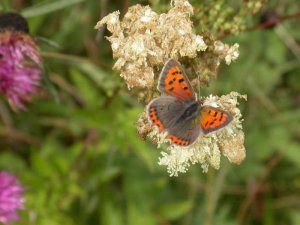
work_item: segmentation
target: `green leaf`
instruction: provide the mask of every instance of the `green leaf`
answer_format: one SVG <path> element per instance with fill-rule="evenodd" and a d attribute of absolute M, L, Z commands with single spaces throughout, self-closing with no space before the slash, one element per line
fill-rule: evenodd
<path fill-rule="evenodd" d="M 132 203 L 129 203 L 128 206 L 128 224 L 133 225 L 139 225 L 143 224 L 144 225 L 154 225 L 158 223 L 154 221 L 154 218 L 151 212 L 147 210 L 141 209 L 142 208 Z"/>
<path fill-rule="evenodd" d="M 3 168 L 7 169 L 6 170 L 18 172 L 18 171 L 21 172 L 25 169 L 26 169 L 25 163 L 22 159 L 22 158 L 17 155 L 10 152 L 2 152 L 0 155 L 0 170 Z"/>
<path fill-rule="evenodd" d="M 100 217 L 101 224 L 107 224 L 120 225 L 124 225 L 121 213 L 120 208 L 118 208 L 110 201 L 103 201 L 102 204 L 101 210 Z"/>
<path fill-rule="evenodd" d="M 179 202 L 174 202 L 163 204 L 159 209 L 159 214 L 166 219 L 173 220 L 175 220 L 181 217 L 187 213 L 191 210 L 193 206 L 193 202 L 191 201 L 177 201 Z"/>
<path fill-rule="evenodd" d="M 300 218 L 299 209 L 296 209 L 290 208 L 289 215 L 291 219 L 291 223 L 289 224 L 300 224 Z"/>
<path fill-rule="evenodd" d="M 103 171 L 100 175 L 101 176 L 100 179 L 101 182 L 105 183 L 109 182 L 115 178 L 119 175 L 121 174 L 120 168 L 116 167 L 109 167 L 109 168 Z"/>
<path fill-rule="evenodd" d="M 50 1 L 35 5 L 31 7 L 26 8 L 20 13 L 26 18 L 28 18 L 36 16 L 42 15 L 60 10 L 73 5 L 76 4 L 77 4 L 82 2 L 86 0 L 59 0 L 55 1 Z"/>
<path fill-rule="evenodd" d="M 73 81 L 79 90 L 81 92 L 84 99 L 88 105 L 97 105 L 97 102 L 99 105 L 99 99 L 102 99 L 99 96 L 95 86 L 89 79 L 87 79 L 86 75 L 82 73 L 78 70 L 73 68 L 70 71 L 71 77 Z"/>
<path fill-rule="evenodd" d="M 284 146 L 285 147 L 280 148 L 280 152 L 291 162 L 296 166 L 299 168 L 300 168 L 300 153 L 299 155 L 300 144 L 291 141 Z"/>

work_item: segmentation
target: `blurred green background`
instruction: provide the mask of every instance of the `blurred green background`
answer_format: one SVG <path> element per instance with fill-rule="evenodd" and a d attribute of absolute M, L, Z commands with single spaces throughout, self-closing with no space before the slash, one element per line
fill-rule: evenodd
<path fill-rule="evenodd" d="M 138 137 L 135 124 L 145 104 L 138 102 L 135 90 L 129 92 L 118 72 L 112 70 L 113 61 L 109 42 L 102 37 L 110 34 L 105 30 L 100 33 L 93 29 L 99 18 L 118 9 L 123 16 L 129 6 L 136 4 L 150 4 L 157 12 L 165 12 L 169 7 L 169 2 L 156 0 L 53 0 L 49 1 L 35 0 L 1 0 L 0 11 L 20 11 L 28 20 L 32 36 L 36 36 L 42 49 L 46 73 L 44 83 L 45 95 L 29 104 L 27 111 L 13 113 L 2 99 L 0 106 L 1 121 L 0 126 L 0 169 L 8 170 L 19 176 L 26 189 L 26 211 L 21 212 L 22 220 L 17 224 L 52 225 L 60 224 L 117 225 L 174 225 L 229 225 L 234 224 L 295 225 L 300 224 L 300 40 L 299 15 L 285 18 L 300 11 L 299 0 L 271 0 L 264 5 L 263 10 L 253 15 L 241 8 L 246 1 L 190 1 L 197 11 L 219 4 L 221 13 L 228 12 L 228 24 L 233 23 L 233 15 L 240 13 L 242 24 L 247 30 L 238 33 L 221 33 L 210 20 L 204 21 L 196 14 L 193 18 L 196 31 L 201 32 L 205 23 L 206 29 L 221 37 L 224 42 L 232 44 L 236 42 L 240 44 L 240 56 L 237 61 L 229 66 L 221 65 L 217 81 L 211 81 L 210 86 L 201 90 L 202 94 L 224 94 L 235 91 L 248 95 L 248 101 L 240 104 L 244 119 L 245 142 L 247 157 L 240 166 L 231 165 L 223 156 L 220 171 L 212 170 L 203 175 L 200 165 L 193 165 L 188 172 L 177 177 L 169 177 L 166 169 L 157 164 L 160 151 L 154 145 Z M 253 29 L 261 23 L 266 11 L 276 12 L 279 18 L 284 18 L 274 28 Z"/>

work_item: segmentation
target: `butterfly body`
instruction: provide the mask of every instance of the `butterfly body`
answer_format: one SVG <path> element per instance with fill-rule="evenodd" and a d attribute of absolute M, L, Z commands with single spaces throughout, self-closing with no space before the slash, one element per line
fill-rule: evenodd
<path fill-rule="evenodd" d="M 196 101 L 195 94 L 190 83 L 181 66 L 177 61 L 170 59 L 165 65 L 160 76 L 158 84 L 158 90 L 168 95 L 156 98 L 149 103 L 147 109 L 147 114 L 151 124 L 158 127 L 160 131 L 168 131 L 168 138 L 175 144 L 185 146 L 189 145 L 197 139 L 200 133 L 206 134 L 219 129 L 227 125 L 232 120 L 232 116 L 226 112 L 216 108 L 212 107 L 203 106 L 201 101 Z"/>
<path fill-rule="evenodd" d="M 198 102 L 189 102 L 189 103 L 184 105 L 184 109 L 182 113 L 182 114 L 179 119 L 181 120 L 185 120 L 194 119 L 198 117 L 200 112 L 201 106 Z"/>

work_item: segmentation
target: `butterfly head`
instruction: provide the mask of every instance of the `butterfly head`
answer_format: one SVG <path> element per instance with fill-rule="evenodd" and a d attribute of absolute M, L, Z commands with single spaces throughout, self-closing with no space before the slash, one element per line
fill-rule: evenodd
<path fill-rule="evenodd" d="M 204 100 L 200 99 L 197 99 L 197 103 L 201 106 L 204 104 Z"/>

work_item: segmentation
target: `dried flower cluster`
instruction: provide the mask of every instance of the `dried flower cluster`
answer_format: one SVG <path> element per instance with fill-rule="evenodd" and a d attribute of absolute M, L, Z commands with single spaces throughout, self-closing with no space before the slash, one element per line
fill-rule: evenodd
<path fill-rule="evenodd" d="M 24 200 L 23 195 L 23 190 L 22 186 L 18 182 L 17 178 L 6 172 L 1 171 L 0 174 L 0 223 L 1 223 L 5 225 L 11 224 L 11 222 L 18 220 L 19 216 L 18 218 L 17 210 L 22 209 L 24 208 L 23 204 Z"/>
<path fill-rule="evenodd" d="M 202 57 L 198 55 L 209 47 L 206 42 L 214 42 L 210 36 L 205 38 L 210 40 L 204 40 L 203 36 L 193 33 L 190 17 L 193 13 L 193 8 L 187 0 L 173 0 L 174 6 L 167 13 L 159 14 L 155 13 L 149 6 L 136 5 L 129 8 L 122 21 L 119 18 L 119 11 L 113 12 L 99 21 L 95 27 L 97 29 L 106 24 L 108 29 L 112 34 L 108 39 L 111 43 L 114 58 L 117 58 L 114 68 L 121 71 L 121 75 L 125 80 L 129 88 L 137 86 L 150 88 L 154 88 L 155 68 L 163 65 L 169 58 L 178 59 L 183 57 L 194 58 L 200 57 L 202 61 L 200 70 L 197 65 L 199 61 L 195 60 L 188 66 L 193 69 L 194 74 L 203 73 L 206 69 L 214 75 L 218 67 L 221 60 L 226 60 L 227 65 L 238 57 L 238 45 L 236 44 L 232 47 L 217 40 L 218 49 L 216 54 L 213 47 L 207 51 L 215 52 L 209 57 Z M 220 47 L 223 43 L 224 50 L 220 52 Z"/>
<path fill-rule="evenodd" d="M 238 49 L 239 45 L 237 44 L 230 46 L 214 39 L 211 35 L 206 33 L 201 36 L 193 33 L 190 17 L 193 13 L 193 8 L 187 0 L 175 0 L 171 2 L 172 7 L 167 13 L 159 14 L 155 13 L 149 6 L 136 5 L 129 8 L 122 21 L 119 18 L 119 12 L 115 12 L 108 15 L 98 22 L 95 28 L 98 29 L 105 24 L 112 35 L 107 38 L 111 43 L 113 55 L 117 60 L 114 66 L 121 74 L 129 88 L 138 86 L 141 87 L 146 87 L 150 90 L 154 90 L 157 76 L 163 64 L 170 58 L 181 61 L 187 69 L 187 74 L 192 74 L 195 76 L 190 78 L 194 84 L 198 77 L 202 85 L 208 83 L 210 76 L 216 77 L 217 71 L 221 61 L 225 61 L 228 65 L 237 59 L 239 55 Z M 182 147 L 175 145 L 170 145 L 166 152 L 162 152 L 162 156 L 159 160 L 159 165 L 166 165 L 171 176 L 177 176 L 179 172 L 186 172 L 190 164 L 200 163 L 205 173 L 208 169 L 209 165 L 217 169 L 219 169 L 221 153 L 227 157 L 231 162 L 238 164 L 245 158 L 244 137 L 241 124 L 241 116 L 240 111 L 237 107 L 238 103 L 237 98 L 242 96 L 237 93 L 233 92 L 228 95 L 220 97 L 216 97 L 210 96 L 204 99 L 204 105 L 208 105 L 220 108 L 234 115 L 234 120 L 225 128 L 217 132 L 214 132 L 206 136 L 200 135 L 197 141 L 190 146 L 186 147 Z M 147 137 L 154 142 L 160 147 L 161 143 L 170 142 L 165 138 L 167 133 L 159 133 L 157 129 L 150 125 L 144 111 L 137 123 L 137 127 L 139 134 L 143 137 Z"/>

